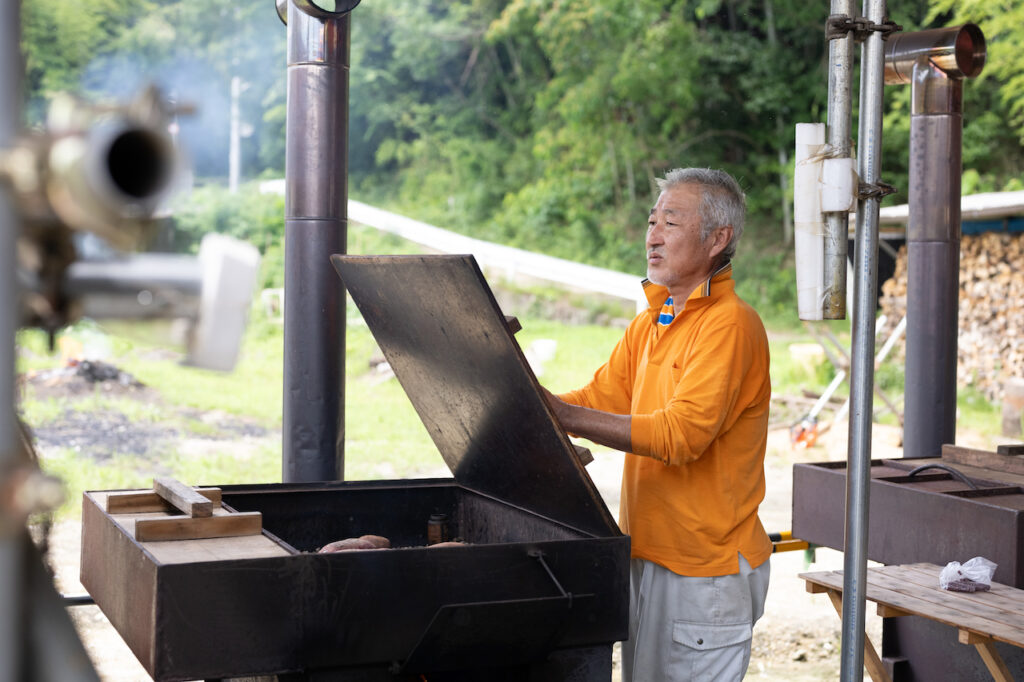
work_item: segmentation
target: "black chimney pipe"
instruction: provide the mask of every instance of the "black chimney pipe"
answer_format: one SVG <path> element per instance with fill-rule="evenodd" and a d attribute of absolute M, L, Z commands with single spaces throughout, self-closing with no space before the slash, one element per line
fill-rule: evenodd
<path fill-rule="evenodd" d="M 320 5 L 307 0 L 277 0 L 277 10 L 288 27 L 285 230 L 283 450 L 283 482 L 303 482 L 342 479 L 344 471 L 345 293 L 329 259 L 332 254 L 347 252 L 347 214 L 348 93 L 350 12 L 360 0 L 322 1 Z"/>
<path fill-rule="evenodd" d="M 979 75 L 986 59 L 985 39 L 978 26 L 967 24 L 960 27 L 893 35 L 886 43 L 885 80 L 887 84 L 911 83 L 912 91 L 909 192 L 907 313 L 904 418 L 904 458 L 941 457 L 941 445 L 955 443 L 956 382 L 958 319 L 961 179 L 962 161 L 962 101 L 963 79 Z"/>

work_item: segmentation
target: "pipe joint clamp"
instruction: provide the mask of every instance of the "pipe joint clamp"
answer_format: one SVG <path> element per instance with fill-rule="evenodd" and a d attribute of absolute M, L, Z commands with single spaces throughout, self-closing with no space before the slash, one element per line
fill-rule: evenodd
<path fill-rule="evenodd" d="M 880 199 L 884 197 L 897 192 L 897 189 L 892 185 L 879 180 L 874 183 L 859 183 L 857 195 L 857 198 L 861 200 L 874 199 Z"/>
<path fill-rule="evenodd" d="M 866 18 L 862 17 L 853 18 L 847 15 L 832 15 L 827 18 L 826 29 L 826 41 L 844 38 L 847 34 L 852 33 L 856 43 L 862 42 L 872 33 L 880 33 L 884 41 L 890 34 L 903 30 L 902 26 L 890 21 L 877 24 Z"/>

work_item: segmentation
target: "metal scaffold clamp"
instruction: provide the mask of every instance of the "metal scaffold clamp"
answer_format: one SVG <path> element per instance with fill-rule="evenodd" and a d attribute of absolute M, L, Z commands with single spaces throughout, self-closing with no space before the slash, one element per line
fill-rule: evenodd
<path fill-rule="evenodd" d="M 871 33 L 876 32 L 881 34 L 884 41 L 890 34 L 904 30 L 902 26 L 888 20 L 880 23 L 875 23 L 865 17 L 851 17 L 847 15 L 829 15 L 826 24 L 826 41 L 844 38 L 848 34 L 852 33 L 856 42 L 862 42 Z"/>
<path fill-rule="evenodd" d="M 859 183 L 857 194 L 857 198 L 862 200 L 873 199 L 880 199 L 884 197 L 897 192 L 897 189 L 891 184 L 879 180 L 874 183 Z"/>

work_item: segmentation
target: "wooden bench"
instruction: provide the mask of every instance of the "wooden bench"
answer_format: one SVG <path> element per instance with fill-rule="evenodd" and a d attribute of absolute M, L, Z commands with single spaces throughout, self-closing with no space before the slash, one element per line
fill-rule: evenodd
<path fill-rule="evenodd" d="M 867 572 L 866 600 L 877 603 L 878 613 L 882 618 L 915 615 L 958 628 L 960 643 L 974 645 L 994 679 L 1000 682 L 1012 682 L 1013 678 L 994 645 L 995 640 L 1024 648 L 1024 591 L 994 582 L 989 591 L 969 593 L 942 590 L 938 584 L 941 567 L 931 563 L 870 567 Z M 810 593 L 827 593 L 841 618 L 843 581 L 843 571 L 824 571 L 800 574 Z M 871 642 L 865 637 L 865 665 L 872 680 L 878 682 L 891 680 Z"/>

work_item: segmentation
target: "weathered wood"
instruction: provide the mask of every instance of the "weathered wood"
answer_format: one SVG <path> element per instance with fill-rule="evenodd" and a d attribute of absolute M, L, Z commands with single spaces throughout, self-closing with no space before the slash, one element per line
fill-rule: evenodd
<path fill-rule="evenodd" d="M 1014 678 L 1000 655 L 995 648 L 992 639 L 962 629 L 957 636 L 961 643 L 974 645 L 990 673 L 997 682 L 1013 682 Z"/>
<path fill-rule="evenodd" d="M 105 502 L 105 512 L 112 514 L 121 514 L 155 512 L 170 512 L 176 509 L 172 504 L 153 491 L 133 491 L 107 494 Z M 203 496 L 212 503 L 213 508 L 219 508 L 222 500 L 221 488 L 195 488 L 196 492 Z"/>
<path fill-rule="evenodd" d="M 869 675 L 874 682 L 891 682 L 891 678 L 885 668 L 881 660 L 869 638 L 865 634 L 864 641 L 864 666 L 867 670 Z M 828 589 L 826 591 L 840 619 L 842 618 L 842 592 L 838 590 Z"/>
<path fill-rule="evenodd" d="M 156 493 L 180 511 L 190 517 L 212 517 L 212 502 L 192 488 L 175 479 L 167 477 L 159 477 L 154 479 L 153 486 Z"/>
<path fill-rule="evenodd" d="M 880 616 L 916 615 L 957 628 L 960 643 L 974 645 L 995 680 L 1013 680 L 994 645 L 994 639 L 1024 648 L 1024 591 L 993 582 L 990 591 L 970 593 L 952 592 L 941 589 L 937 580 L 942 567 L 931 564 L 910 564 L 868 568 L 865 599 L 878 603 Z M 810 591 L 826 591 L 841 613 L 842 570 L 800 574 Z M 812 582 L 817 586 L 816 590 L 811 589 Z"/>
<path fill-rule="evenodd" d="M 1013 456 L 1024 455 L 1024 444 L 1001 444 L 997 446 L 997 453 L 1001 455 Z"/>
<path fill-rule="evenodd" d="M 990 400 L 997 401 L 1003 398 L 1005 382 L 1024 375 L 1024 247 L 1024 234 L 988 232 L 978 235 L 963 235 L 960 246 L 957 385 L 974 387 Z M 886 335 L 906 313 L 907 269 L 907 250 L 904 246 L 899 249 L 892 278 L 882 284 L 881 311 L 888 318 Z M 905 341 L 900 341 L 900 349 L 905 348 Z"/>
<path fill-rule="evenodd" d="M 262 516 L 260 512 L 242 512 L 206 517 L 191 517 L 173 516 L 145 519 L 138 519 L 135 523 L 134 536 L 137 541 L 142 542 L 215 538 L 260 534 L 262 530 Z"/>
<path fill-rule="evenodd" d="M 968 448 L 948 444 L 942 445 L 941 459 L 949 462 L 980 467 L 997 471 L 1024 475 L 1024 459 L 1015 455 L 999 454 L 1001 453 Z"/>
<path fill-rule="evenodd" d="M 298 553 L 296 549 L 276 538 L 265 533 L 252 535 L 223 537 L 208 539 L 180 540 L 172 542 L 155 542 L 146 545 L 146 551 L 158 565 L 286 556 Z M 148 511 L 108 514 L 112 525 L 129 538 L 135 538 L 135 523 L 142 519 L 165 518 L 171 507 L 153 492 L 145 491 L 146 495 L 156 498 L 159 507 Z M 126 496 L 130 493 L 92 492 L 85 496 L 89 502 L 83 507 L 104 509 L 108 506 L 106 498 L 113 496 Z M 219 507 L 214 509 L 214 515 L 220 516 L 232 513 Z M 221 493 L 219 488 L 201 489 L 212 495 Z M 128 579 L 124 576 L 119 577 L 105 575 L 104 580 Z M 114 503 L 115 508 L 122 503 Z"/>
<path fill-rule="evenodd" d="M 885 618 L 900 617 L 907 616 L 912 614 L 904 610 L 884 604 L 877 604 L 876 612 L 879 617 Z"/>

